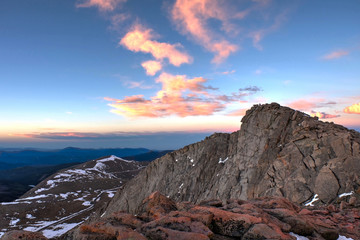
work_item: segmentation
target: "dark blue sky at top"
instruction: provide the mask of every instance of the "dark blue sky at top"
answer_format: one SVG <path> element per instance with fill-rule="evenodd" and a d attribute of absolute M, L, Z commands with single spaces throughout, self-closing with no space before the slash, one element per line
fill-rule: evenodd
<path fill-rule="evenodd" d="M 45 0 L 1 0 L 0 8 L 0 146 L 59 146 L 82 145 L 97 147 L 105 147 L 112 144 L 107 140 L 98 138 L 98 142 L 84 138 L 39 140 L 36 136 L 42 133 L 84 132 L 108 135 L 114 132 L 137 132 L 140 137 L 144 132 L 182 134 L 186 131 L 194 137 L 172 145 L 178 147 L 196 140 L 201 136 L 217 131 L 233 131 L 238 129 L 242 115 L 234 112 L 242 112 L 257 103 L 276 102 L 309 113 L 313 112 L 326 113 L 332 119 L 323 119 L 358 129 L 360 124 L 359 114 L 344 113 L 345 108 L 360 102 L 360 67 L 360 4 L 358 0 L 340 1 L 272 1 L 265 7 L 253 12 L 242 19 L 229 19 L 235 26 L 233 33 L 226 33 L 221 28 L 223 23 L 218 19 L 202 17 L 207 31 L 214 39 L 220 38 L 238 46 L 238 50 L 227 57 L 220 63 L 212 63 L 215 53 L 173 19 L 171 13 L 177 1 L 141 0 L 126 1 L 111 11 L 104 11 L 97 7 L 76 7 L 81 1 Z M 235 91 L 256 85 L 261 90 L 236 101 L 227 103 L 221 109 L 202 116 L 190 116 L 182 117 L 175 114 L 156 118 L 132 117 L 112 113 L 106 97 L 122 100 L 129 96 L 141 95 L 150 101 L 164 86 L 156 80 L 161 73 L 184 76 L 188 79 L 203 77 L 207 84 L 219 90 L 208 91 L 213 94 L 230 96 Z M 148 53 L 131 51 L 118 43 L 136 24 L 153 31 L 153 40 L 174 45 L 181 51 L 192 57 L 192 62 L 174 66 L 165 59 L 161 70 L 154 76 L 146 75 L 140 63 L 155 59 Z M 220 1 L 225 10 L 241 11 L 255 5 L 254 1 Z M 266 31 L 259 42 L 260 48 L 255 46 L 250 34 L 262 28 Z M 113 26 L 111 20 L 117 13 L 129 17 L 118 26 Z M 169 137 L 158 141 L 159 149 L 171 148 Z M 140 147 L 153 146 L 152 140 L 145 140 Z M 326 59 L 328 55 L 340 52 L 345 54 Z M 336 102 L 330 106 L 323 103 Z M 141 87 L 132 87 L 134 82 Z M 125 144 L 123 139 L 116 144 Z M 129 146 L 137 147 L 133 141 Z"/>

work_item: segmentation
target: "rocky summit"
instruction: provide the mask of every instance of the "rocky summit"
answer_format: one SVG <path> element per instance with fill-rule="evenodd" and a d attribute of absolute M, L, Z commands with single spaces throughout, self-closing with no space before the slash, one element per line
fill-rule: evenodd
<path fill-rule="evenodd" d="M 216 133 L 202 141 L 170 153 L 152 162 L 141 172 L 124 186 L 123 190 L 118 192 L 108 206 L 105 215 L 109 217 L 112 212 L 124 210 L 135 214 L 142 200 L 156 190 L 177 201 L 188 201 L 196 203 L 209 199 L 219 199 L 223 201 L 230 199 L 240 199 L 244 200 L 267 196 L 283 197 L 297 204 L 304 205 L 320 205 L 332 203 L 340 203 L 345 196 L 353 196 L 352 201 L 358 202 L 360 191 L 360 133 L 332 123 L 323 122 L 304 113 L 274 103 L 262 105 L 256 105 L 246 112 L 240 130 L 230 134 Z"/>

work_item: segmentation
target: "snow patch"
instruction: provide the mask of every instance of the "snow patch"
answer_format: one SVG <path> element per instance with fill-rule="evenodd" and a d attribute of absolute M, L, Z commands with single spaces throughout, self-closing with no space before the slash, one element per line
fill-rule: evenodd
<path fill-rule="evenodd" d="M 315 194 L 313 198 L 310 202 L 306 203 L 305 202 L 305 206 L 314 206 L 313 203 L 319 200 L 318 195 L 319 194 Z"/>
<path fill-rule="evenodd" d="M 223 161 L 222 158 L 219 158 L 219 163 L 218 161 L 219 164 L 224 163 L 230 158 L 226 157 Z"/>
<path fill-rule="evenodd" d="M 133 160 L 128 160 L 120 158 L 114 155 L 112 155 L 108 158 L 102 159 L 101 160 L 97 160 L 97 162 L 105 162 L 110 161 L 121 160 L 121 161 L 129 163 L 134 162 Z"/>
<path fill-rule="evenodd" d="M 97 160 L 96 159 L 94 167 L 83 169 L 69 169 L 61 173 L 59 173 L 50 180 L 49 179 L 46 183 L 46 187 L 40 188 L 35 191 L 36 194 L 46 191 L 56 187 L 58 183 L 70 182 L 74 182 L 78 181 L 83 178 L 92 179 L 94 179 L 94 177 L 99 178 L 116 178 L 116 176 L 112 174 L 105 171 L 107 167 L 106 163 L 104 162 L 119 160 L 130 163 L 135 161 L 130 161 L 119 158 L 113 155 L 108 158 Z M 95 171 L 96 173 L 93 172 Z"/>
<path fill-rule="evenodd" d="M 0 238 L 6 233 L 4 232 L 0 232 Z"/>
<path fill-rule="evenodd" d="M 9 226 L 11 227 L 15 227 L 16 225 L 20 220 L 21 219 L 12 219 L 11 221 L 10 219 Z"/>
<path fill-rule="evenodd" d="M 355 239 L 344 237 L 346 236 L 339 235 L 338 239 L 336 240 L 353 240 Z"/>
<path fill-rule="evenodd" d="M 355 193 L 352 191 L 348 193 L 345 193 L 341 194 L 337 197 L 341 198 L 347 196 L 349 196 Z"/>
<path fill-rule="evenodd" d="M 82 175 L 87 175 L 88 174 L 85 170 L 81 169 L 71 169 L 64 172 L 79 174 Z M 74 176 L 72 174 L 71 173 L 70 177 Z"/>
<path fill-rule="evenodd" d="M 292 232 L 288 233 L 292 236 L 296 237 L 297 240 L 310 240 L 306 237 L 302 236 L 296 234 Z"/>
<path fill-rule="evenodd" d="M 54 194 L 49 194 L 45 195 L 47 194 L 41 194 L 43 195 L 38 195 L 33 197 L 21 198 L 14 201 L 20 202 L 18 201 L 28 200 L 32 200 L 36 199 L 49 197 L 53 195 Z"/>
<path fill-rule="evenodd" d="M 116 192 L 117 191 L 106 191 L 106 193 L 107 193 L 109 198 L 113 198 Z"/>
<path fill-rule="evenodd" d="M 51 227 L 51 229 L 47 229 L 42 231 L 43 235 L 48 238 L 51 238 L 58 237 L 72 229 L 80 224 L 81 222 L 79 223 L 65 223 L 56 225 Z"/>
<path fill-rule="evenodd" d="M 30 214 L 26 214 L 26 218 L 29 219 L 35 219 L 37 217 L 34 217 L 34 216 Z"/>
<path fill-rule="evenodd" d="M 91 202 L 90 201 L 86 201 L 81 204 L 84 206 L 90 206 L 91 204 Z"/>
<path fill-rule="evenodd" d="M 14 201 L 16 202 L 4 202 L 0 203 L 0 205 L 9 205 L 22 204 L 27 203 L 25 204 L 29 204 L 33 203 L 29 201 L 24 201 L 18 202 Z"/>
<path fill-rule="evenodd" d="M 39 231 L 39 230 L 49 226 L 57 222 L 58 221 L 40 221 L 38 222 L 37 222 L 33 224 L 31 225 L 33 226 L 29 226 L 23 229 L 23 230 L 32 232 L 36 232 Z"/>

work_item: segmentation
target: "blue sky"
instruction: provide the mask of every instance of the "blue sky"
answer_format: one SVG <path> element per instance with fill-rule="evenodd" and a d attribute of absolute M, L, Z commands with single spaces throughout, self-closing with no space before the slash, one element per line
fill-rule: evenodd
<path fill-rule="evenodd" d="M 49 147 L 53 148 L 69 146 L 92 147 L 148 147 L 161 149 L 176 148 L 199 140 L 213 132 L 231 132 L 239 129 L 241 117 L 253 104 L 275 102 L 318 116 L 325 121 L 331 121 L 360 130 L 360 28 L 360 2 L 355 0 L 341 1 L 278 1 L 264 0 L 248 1 L 226 0 L 83 0 L 79 1 L 43 0 L 1 0 L 0 5 L 0 147 Z M 149 136 L 156 136 L 156 145 Z"/>

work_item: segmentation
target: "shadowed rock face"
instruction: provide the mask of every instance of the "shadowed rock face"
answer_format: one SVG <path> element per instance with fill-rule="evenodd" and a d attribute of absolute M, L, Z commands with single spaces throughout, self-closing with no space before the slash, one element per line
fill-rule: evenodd
<path fill-rule="evenodd" d="M 343 193 L 351 193 L 356 199 L 360 192 L 360 134 L 335 124 L 322 122 L 301 112 L 273 103 L 253 106 L 242 120 L 241 130 L 231 134 L 217 133 L 200 142 L 190 145 L 161 157 L 153 162 L 144 170 L 125 185 L 123 190 L 118 192 L 112 200 L 105 212 L 105 216 L 115 211 L 124 210 L 132 213 L 136 212 L 143 199 L 155 191 L 160 191 L 176 201 L 189 201 L 196 203 L 208 199 L 241 199 L 245 200 L 265 196 L 277 196 L 284 197 L 295 203 L 302 204 L 319 198 L 311 204 L 325 204 L 340 200 L 338 196 Z"/>
<path fill-rule="evenodd" d="M 225 202 L 218 200 L 203 201 L 198 205 L 188 202 L 177 203 L 156 191 L 142 201 L 141 207 L 135 216 L 124 212 L 115 212 L 106 217 L 102 217 L 96 221 L 84 224 L 60 238 L 70 240 L 84 240 L 95 239 L 99 240 L 112 239 L 122 240 L 129 239 L 145 240 L 150 239 L 173 240 L 222 240 L 241 239 L 245 240 L 256 239 L 289 240 L 295 240 L 297 235 L 306 237 L 310 240 L 338 240 L 339 235 L 354 239 L 360 239 L 360 210 L 357 208 L 341 210 L 333 206 L 308 209 L 300 207 L 281 197 L 266 197 L 254 199 L 248 201 L 231 199 Z"/>

